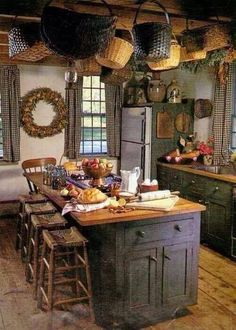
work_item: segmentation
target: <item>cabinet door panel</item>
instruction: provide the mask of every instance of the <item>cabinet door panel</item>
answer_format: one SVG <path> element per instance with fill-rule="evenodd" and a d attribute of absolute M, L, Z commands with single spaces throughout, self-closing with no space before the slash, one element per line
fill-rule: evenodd
<path fill-rule="evenodd" d="M 190 296 L 191 279 L 190 279 L 192 264 L 193 250 L 192 243 L 187 242 L 185 243 L 177 244 L 168 246 L 164 246 L 163 253 L 163 265 L 164 263 L 163 272 L 163 304 L 174 304 L 186 300 L 186 297 Z"/>
<path fill-rule="evenodd" d="M 125 263 L 125 291 L 127 296 L 126 301 L 126 309 L 134 311 L 135 309 L 146 308 L 151 306 L 155 306 L 156 294 L 156 274 L 157 266 L 158 262 L 156 258 L 156 249 L 151 249 L 147 250 L 144 250 L 131 253 L 127 256 Z M 161 259 L 160 262 L 161 265 Z"/>

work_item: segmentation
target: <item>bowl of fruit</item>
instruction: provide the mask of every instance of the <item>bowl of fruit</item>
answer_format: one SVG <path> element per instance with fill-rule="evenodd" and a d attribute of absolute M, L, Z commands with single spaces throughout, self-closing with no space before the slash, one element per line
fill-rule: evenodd
<path fill-rule="evenodd" d="M 104 185 L 104 178 L 108 176 L 111 172 L 113 167 L 113 164 L 105 158 L 96 158 L 92 159 L 84 158 L 82 161 L 82 168 L 84 172 L 87 176 L 91 177 L 91 182 L 89 183 L 93 186 L 100 186 Z"/>

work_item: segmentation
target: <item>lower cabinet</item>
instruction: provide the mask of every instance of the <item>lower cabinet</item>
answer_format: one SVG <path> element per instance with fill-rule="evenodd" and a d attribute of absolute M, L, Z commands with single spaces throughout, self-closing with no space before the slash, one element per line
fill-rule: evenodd
<path fill-rule="evenodd" d="M 214 178 L 191 173 L 169 168 L 158 164 L 157 169 L 161 189 L 166 189 L 164 185 L 167 180 L 169 182 L 168 186 L 171 190 L 173 179 L 173 174 L 178 177 L 180 183 L 180 187 L 179 189 L 181 196 L 194 202 L 200 203 L 206 205 L 206 211 L 201 213 L 201 242 L 206 244 L 215 249 L 228 256 L 233 256 L 232 251 L 233 240 L 232 233 L 234 230 L 236 220 L 234 214 L 235 213 L 233 199 L 233 195 L 234 185 L 229 182 L 225 182 Z M 163 181 L 162 179 L 163 167 L 165 170 L 165 176 Z M 179 175 L 175 175 L 177 171 Z"/>
<path fill-rule="evenodd" d="M 179 215 L 166 216 L 161 218 L 100 226 L 84 233 L 89 241 L 89 251 L 94 299 L 96 307 L 95 314 L 97 323 L 106 329 L 138 329 L 172 317 L 177 313 L 185 313 L 187 306 L 197 303 L 199 240 L 200 230 L 200 214 L 196 212 Z"/>

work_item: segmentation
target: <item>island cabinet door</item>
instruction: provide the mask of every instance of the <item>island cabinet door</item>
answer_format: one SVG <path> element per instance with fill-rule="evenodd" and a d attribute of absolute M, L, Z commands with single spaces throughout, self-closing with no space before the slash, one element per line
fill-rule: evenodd
<path fill-rule="evenodd" d="M 190 242 L 186 242 L 184 243 L 176 244 L 168 246 L 163 246 L 163 288 L 162 297 L 163 305 L 176 305 L 187 302 L 190 297 L 191 293 L 191 285 L 193 250 L 193 244 Z"/>
<path fill-rule="evenodd" d="M 157 269 L 161 270 L 162 264 L 161 258 L 158 262 L 157 255 L 157 248 L 152 249 L 133 251 L 126 256 L 125 261 L 125 293 L 126 297 L 125 302 L 125 309 L 128 313 L 143 312 L 148 311 L 156 307 L 157 291 L 157 275 Z"/>

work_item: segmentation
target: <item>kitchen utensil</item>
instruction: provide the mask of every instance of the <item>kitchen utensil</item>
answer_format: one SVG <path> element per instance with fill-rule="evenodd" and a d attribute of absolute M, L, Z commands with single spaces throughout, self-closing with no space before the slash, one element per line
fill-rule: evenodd
<path fill-rule="evenodd" d="M 136 208 L 139 209 L 159 210 L 164 211 L 169 211 L 172 209 L 179 199 L 179 197 L 174 195 L 173 197 L 163 198 L 154 200 L 150 200 L 141 202 L 137 202 L 127 203 L 126 205 L 127 207 L 131 206 Z"/>
<path fill-rule="evenodd" d="M 168 111 L 163 110 L 163 111 L 157 113 L 157 121 L 156 125 L 157 129 L 156 134 L 157 138 L 173 138 L 174 136 L 174 122 L 171 113 Z"/>

